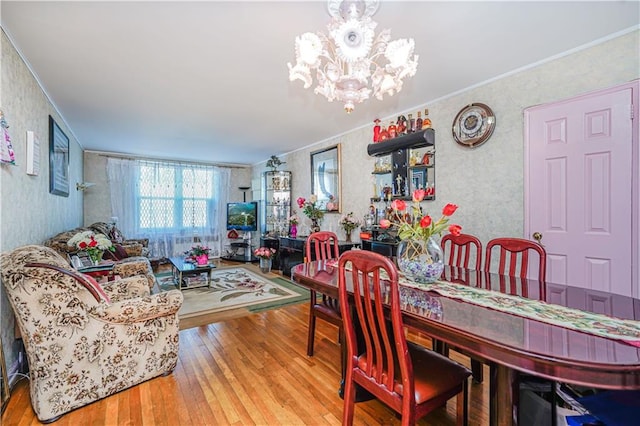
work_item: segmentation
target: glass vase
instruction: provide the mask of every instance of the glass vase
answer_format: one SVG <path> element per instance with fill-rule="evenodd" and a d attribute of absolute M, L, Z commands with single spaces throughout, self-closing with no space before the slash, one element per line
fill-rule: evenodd
<path fill-rule="evenodd" d="M 208 261 L 208 256 L 207 254 L 203 254 L 201 255 L 197 255 L 196 257 L 196 261 L 198 265 L 207 265 L 209 260 Z"/>
<path fill-rule="evenodd" d="M 314 232 L 319 232 L 320 230 L 319 220 L 317 219 L 312 219 L 312 223 L 311 230 L 312 234 Z"/>
<path fill-rule="evenodd" d="M 88 255 L 92 262 L 94 266 L 98 266 L 101 261 L 102 261 L 104 251 L 96 249 L 93 249 L 88 251 Z"/>
<path fill-rule="evenodd" d="M 259 266 L 262 273 L 268 273 L 271 271 L 272 265 L 272 259 L 270 258 L 260 258 L 259 261 Z"/>
<path fill-rule="evenodd" d="M 292 238 L 296 238 L 297 234 L 297 225 L 295 224 L 291 224 L 289 232 L 289 236 Z"/>
<path fill-rule="evenodd" d="M 431 237 L 426 240 L 410 239 L 403 240 L 398 244 L 397 253 L 397 265 L 401 272 L 409 279 L 419 283 L 431 283 L 439 279 L 444 269 L 444 258 L 442 249 L 438 243 Z"/>

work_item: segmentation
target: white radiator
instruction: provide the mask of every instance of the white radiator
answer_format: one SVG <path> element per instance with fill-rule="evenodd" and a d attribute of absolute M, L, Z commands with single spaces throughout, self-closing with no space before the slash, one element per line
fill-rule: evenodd
<path fill-rule="evenodd" d="M 219 238 L 214 235 L 190 235 L 188 236 L 175 236 L 173 239 L 173 250 L 174 255 L 178 255 L 186 253 L 194 246 L 198 244 L 209 247 L 211 249 L 209 257 L 220 257 L 220 247 Z"/>

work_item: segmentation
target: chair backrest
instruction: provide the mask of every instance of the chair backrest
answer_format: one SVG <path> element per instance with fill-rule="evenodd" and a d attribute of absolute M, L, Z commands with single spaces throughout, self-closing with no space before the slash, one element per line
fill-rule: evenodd
<path fill-rule="evenodd" d="M 494 248 L 499 249 L 500 254 L 498 268 L 498 274 L 523 278 L 527 278 L 527 274 L 529 265 L 529 254 L 534 251 L 539 259 L 538 266 L 538 279 L 544 282 L 546 275 L 546 252 L 542 246 L 535 242 L 529 240 L 517 238 L 497 238 L 488 242 L 486 249 L 484 270 L 490 273 L 491 265 L 491 255 Z"/>
<path fill-rule="evenodd" d="M 333 258 L 336 259 L 339 257 L 339 249 L 338 238 L 335 233 L 328 231 L 319 231 L 311 234 L 307 239 L 305 245 L 305 254 L 307 262 L 317 260 L 324 260 Z"/>
<path fill-rule="evenodd" d="M 481 270 L 482 253 L 482 245 L 480 241 L 477 237 L 467 234 L 454 235 L 452 234 L 447 234 L 441 238 L 441 245 L 445 254 L 445 261 L 448 265 L 465 268 L 469 268 L 469 263 L 472 257 L 475 257 L 475 270 Z"/>
<path fill-rule="evenodd" d="M 405 404 L 409 401 L 399 402 L 399 398 L 411 398 L 410 404 L 415 404 L 413 369 L 404 333 L 398 284 L 398 275 L 396 267 L 391 260 L 381 255 L 368 251 L 358 250 L 345 252 L 339 259 L 339 296 L 347 348 L 347 374 L 354 374 L 353 379 L 362 383 L 363 379 L 369 383 L 375 382 L 376 386 L 366 386 L 368 390 L 383 401 L 391 405 Z M 361 330 L 362 339 L 359 343 L 356 335 L 356 322 Z M 384 305 L 390 305 L 390 325 L 387 315 Z M 402 397 L 395 392 L 399 384 L 403 387 Z M 348 289 L 352 289 L 353 297 L 349 298 Z M 386 277 L 381 275 L 382 271 L 386 272 Z"/>

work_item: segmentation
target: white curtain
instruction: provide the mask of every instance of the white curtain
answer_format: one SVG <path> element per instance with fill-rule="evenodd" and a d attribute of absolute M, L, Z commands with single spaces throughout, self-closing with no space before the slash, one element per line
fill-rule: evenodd
<path fill-rule="evenodd" d="M 220 167 L 170 162 L 108 158 L 107 171 L 111 192 L 112 214 L 118 217 L 118 226 L 124 235 L 131 238 L 149 238 L 149 248 L 153 257 L 167 257 L 179 255 L 197 243 L 208 246 L 211 250 L 210 256 L 219 257 L 222 249 L 221 243 L 225 232 L 225 208 L 228 197 L 230 169 Z"/>

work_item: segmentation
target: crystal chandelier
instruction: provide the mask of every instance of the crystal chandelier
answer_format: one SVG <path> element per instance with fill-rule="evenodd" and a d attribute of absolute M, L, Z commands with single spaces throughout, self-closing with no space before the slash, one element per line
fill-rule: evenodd
<path fill-rule="evenodd" d="M 374 30 L 378 24 L 371 19 L 379 7 L 378 0 L 328 0 L 328 9 L 332 19 L 327 26 L 329 35 L 308 32 L 296 38 L 295 43 L 296 65 L 288 64 L 290 81 L 301 79 L 304 83 L 304 89 L 312 86 L 312 70 L 316 70 L 317 85 L 313 92 L 323 95 L 331 102 L 335 100 L 343 102 L 347 113 L 352 112 L 356 104 L 368 99 L 371 94 L 381 101 L 384 94 L 392 95 L 402 89 L 404 77 L 416 75 L 418 55 L 414 55 L 414 39 L 402 39 L 391 41 L 390 30 L 386 29 L 375 36 Z"/>

